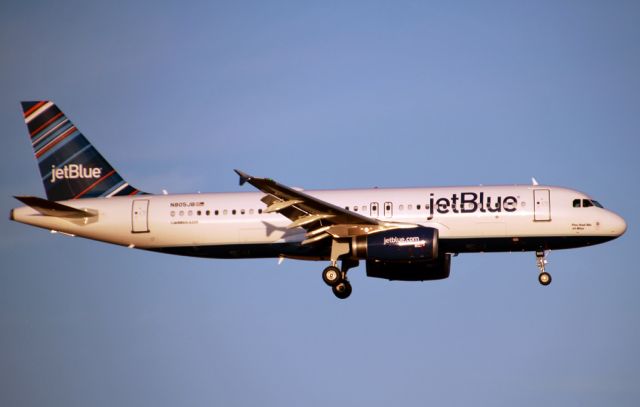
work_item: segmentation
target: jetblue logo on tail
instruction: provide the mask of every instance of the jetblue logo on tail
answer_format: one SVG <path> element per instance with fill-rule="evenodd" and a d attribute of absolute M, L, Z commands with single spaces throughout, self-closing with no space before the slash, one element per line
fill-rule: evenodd
<path fill-rule="evenodd" d="M 68 179 L 99 179 L 102 175 L 102 169 L 100 168 L 90 167 L 86 168 L 81 164 L 70 164 L 60 168 L 56 168 L 56 166 L 52 165 L 50 182 L 54 184 L 57 180 Z"/>

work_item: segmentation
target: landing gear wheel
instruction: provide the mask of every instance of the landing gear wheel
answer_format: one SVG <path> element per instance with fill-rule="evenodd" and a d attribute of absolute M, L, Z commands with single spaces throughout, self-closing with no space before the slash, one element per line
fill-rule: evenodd
<path fill-rule="evenodd" d="M 541 285 L 546 286 L 550 284 L 552 280 L 551 275 L 545 271 L 546 266 L 547 262 L 546 256 L 549 252 L 542 249 L 536 250 L 536 263 L 538 268 L 540 272 L 538 279 Z"/>
<path fill-rule="evenodd" d="M 352 287 L 349 281 L 345 280 L 340 282 L 336 285 L 332 286 L 332 290 L 335 296 L 340 299 L 345 299 L 349 297 L 351 295 L 352 291 Z"/>
<path fill-rule="evenodd" d="M 328 285 L 334 287 L 339 284 L 342 280 L 342 272 L 337 267 L 333 266 L 329 266 L 323 270 L 322 275 L 323 281 Z"/>
<path fill-rule="evenodd" d="M 538 279 L 541 285 L 546 286 L 550 284 L 552 280 L 552 279 L 550 274 L 546 272 L 542 272 L 541 274 L 540 272 Z"/>

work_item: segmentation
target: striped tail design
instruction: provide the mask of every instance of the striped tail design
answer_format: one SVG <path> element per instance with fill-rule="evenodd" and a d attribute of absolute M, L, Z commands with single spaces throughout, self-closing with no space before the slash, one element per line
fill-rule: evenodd
<path fill-rule="evenodd" d="M 124 180 L 80 132 L 59 108 L 52 101 L 37 101 L 35 102 L 22 102 L 24 117 L 38 164 L 48 199 L 54 201 L 87 198 L 144 194 L 128 184 Z"/>

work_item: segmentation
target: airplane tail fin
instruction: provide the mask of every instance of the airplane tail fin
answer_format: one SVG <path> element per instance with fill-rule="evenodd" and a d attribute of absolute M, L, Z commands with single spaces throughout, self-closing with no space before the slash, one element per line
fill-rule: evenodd
<path fill-rule="evenodd" d="M 58 107 L 52 101 L 33 101 L 21 103 L 32 144 L 39 167 L 47 197 L 51 201 L 57 201 L 84 198 L 106 197 L 142 194 L 144 193 L 129 185 L 91 144 Z"/>

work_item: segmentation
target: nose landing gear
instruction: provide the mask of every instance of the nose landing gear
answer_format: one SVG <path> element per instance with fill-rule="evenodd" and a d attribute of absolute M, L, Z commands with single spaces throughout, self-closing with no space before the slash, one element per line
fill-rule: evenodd
<path fill-rule="evenodd" d="M 537 250 L 536 253 L 536 262 L 537 266 L 540 271 L 538 278 L 539 283 L 544 286 L 546 286 L 550 284 L 552 280 L 551 275 L 545 271 L 545 267 L 548 262 L 546 259 L 548 252 L 543 250 Z"/>

